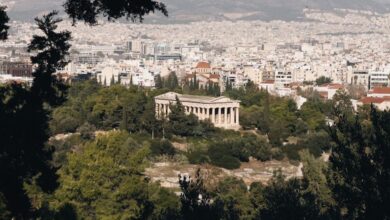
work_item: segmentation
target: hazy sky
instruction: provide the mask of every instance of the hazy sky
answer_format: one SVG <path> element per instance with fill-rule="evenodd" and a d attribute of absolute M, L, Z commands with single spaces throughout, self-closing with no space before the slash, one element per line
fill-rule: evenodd
<path fill-rule="evenodd" d="M 383 12 L 388 12 L 390 8 L 390 0 L 160 0 L 167 4 L 170 14 L 170 18 L 165 20 L 169 22 L 179 19 L 195 20 L 207 18 L 223 18 L 225 14 L 234 13 L 241 13 L 245 19 L 284 19 L 286 20 L 298 18 L 302 15 L 302 9 L 307 7 L 311 8 L 327 10 L 334 8 L 342 8 L 368 10 Z M 62 11 L 61 6 L 65 0 L 0 0 L 0 3 L 9 5 L 11 18 L 21 20 L 30 20 L 38 15 L 56 9 Z"/>

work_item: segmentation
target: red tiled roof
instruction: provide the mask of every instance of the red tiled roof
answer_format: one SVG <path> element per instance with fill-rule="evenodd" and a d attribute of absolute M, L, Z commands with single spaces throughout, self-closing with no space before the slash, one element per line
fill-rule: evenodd
<path fill-rule="evenodd" d="M 362 104 L 380 103 L 381 103 L 385 100 L 383 98 L 371 97 L 365 97 L 359 100 Z"/>
<path fill-rule="evenodd" d="M 218 79 L 221 77 L 217 74 L 210 74 L 209 78 L 212 79 Z"/>
<path fill-rule="evenodd" d="M 373 93 L 380 94 L 390 94 L 390 87 L 376 87 L 374 88 L 368 93 L 373 94 Z"/>
<path fill-rule="evenodd" d="M 266 80 L 261 83 L 265 84 L 274 84 L 275 80 Z"/>
<path fill-rule="evenodd" d="M 186 74 L 185 78 L 187 79 L 191 79 L 194 78 L 195 74 Z"/>
<path fill-rule="evenodd" d="M 211 68 L 210 64 L 206 62 L 199 62 L 196 67 L 197 68 Z"/>
<path fill-rule="evenodd" d="M 341 89 L 345 87 L 341 84 L 332 83 L 334 84 L 329 84 L 328 87 L 330 89 Z"/>
<path fill-rule="evenodd" d="M 324 98 L 328 98 L 328 92 L 319 92 L 319 95 Z"/>
<path fill-rule="evenodd" d="M 390 97 L 364 97 L 358 101 L 362 103 L 363 104 L 369 104 L 374 103 L 379 104 L 385 101 L 390 101 Z"/>

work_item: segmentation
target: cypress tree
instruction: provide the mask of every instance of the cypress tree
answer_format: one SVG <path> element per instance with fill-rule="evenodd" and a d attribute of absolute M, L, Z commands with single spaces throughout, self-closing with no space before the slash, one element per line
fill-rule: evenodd
<path fill-rule="evenodd" d="M 115 79 L 113 74 L 110 81 L 110 86 L 113 86 L 115 83 Z"/>

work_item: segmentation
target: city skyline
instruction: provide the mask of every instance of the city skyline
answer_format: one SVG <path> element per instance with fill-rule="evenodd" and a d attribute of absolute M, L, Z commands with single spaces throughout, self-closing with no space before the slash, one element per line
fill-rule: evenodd
<path fill-rule="evenodd" d="M 390 0 L 384 0 L 320 0 L 297 0 L 293 1 L 287 0 L 237 0 L 239 1 L 227 0 L 207 1 L 203 0 L 199 1 L 184 0 L 166 0 L 161 2 L 166 3 L 170 16 L 166 18 L 157 13 L 146 17 L 146 23 L 179 23 L 195 21 L 226 20 L 262 20 L 266 21 L 275 20 L 300 20 L 304 18 L 303 13 L 303 9 L 316 9 L 330 11 L 337 9 L 346 9 L 361 10 L 382 13 L 388 13 L 390 9 Z M 63 2 L 59 0 L 4 0 L 5 5 L 8 5 L 11 18 L 16 20 L 31 21 L 37 16 L 49 11 L 54 10 L 62 11 L 62 6 Z M 196 7 L 196 11 L 191 10 Z"/>

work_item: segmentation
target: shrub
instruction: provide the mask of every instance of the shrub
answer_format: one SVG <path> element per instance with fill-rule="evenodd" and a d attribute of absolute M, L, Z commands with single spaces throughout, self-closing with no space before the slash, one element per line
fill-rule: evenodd
<path fill-rule="evenodd" d="M 154 156 L 163 155 L 167 155 L 172 156 L 176 153 L 175 149 L 172 144 L 172 143 L 167 140 L 153 140 L 155 141 L 151 141 L 150 150 L 151 148 L 151 154 Z"/>
<path fill-rule="evenodd" d="M 272 157 L 275 161 L 276 160 L 280 161 L 284 159 L 285 156 L 280 148 L 273 148 L 271 149 Z"/>
<path fill-rule="evenodd" d="M 211 159 L 211 163 L 214 165 L 228 169 L 236 169 L 240 167 L 240 161 L 236 158 L 232 156 L 228 155 L 223 155 L 220 157 L 215 157 Z"/>
<path fill-rule="evenodd" d="M 192 164 L 201 164 L 208 163 L 210 161 L 208 157 L 206 152 L 200 149 L 196 149 L 189 151 L 187 154 L 188 161 Z"/>

